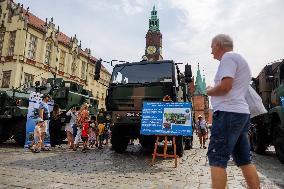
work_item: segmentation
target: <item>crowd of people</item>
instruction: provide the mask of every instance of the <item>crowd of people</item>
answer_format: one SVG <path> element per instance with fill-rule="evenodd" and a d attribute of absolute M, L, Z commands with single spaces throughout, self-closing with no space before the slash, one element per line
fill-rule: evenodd
<path fill-rule="evenodd" d="M 62 118 L 65 118 L 65 132 L 66 132 L 68 148 L 75 151 L 79 148 L 79 144 L 82 142 L 83 143 L 82 152 L 84 153 L 91 148 L 97 147 L 102 150 L 103 145 L 108 145 L 108 141 L 110 137 L 110 130 L 108 126 L 101 120 L 89 115 L 89 111 L 88 110 L 89 106 L 86 102 L 80 107 L 73 107 L 65 113 L 61 111 L 58 104 L 54 104 L 53 109 L 50 113 L 47 104 L 50 99 L 50 95 L 45 95 L 39 107 L 39 116 L 36 121 L 36 125 L 34 131 L 34 139 L 29 147 L 33 152 L 37 153 L 43 150 L 51 150 L 45 147 L 44 143 L 44 139 L 46 136 L 48 126 L 50 137 L 50 144 L 51 148 L 62 148 L 61 144 L 62 138 L 61 134 L 62 122 Z"/>

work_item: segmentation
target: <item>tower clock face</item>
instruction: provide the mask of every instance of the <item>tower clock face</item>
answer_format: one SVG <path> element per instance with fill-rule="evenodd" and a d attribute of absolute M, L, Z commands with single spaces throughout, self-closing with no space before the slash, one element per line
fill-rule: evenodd
<path fill-rule="evenodd" d="M 148 46 L 147 51 L 148 54 L 154 54 L 156 51 L 156 47 L 154 46 Z"/>

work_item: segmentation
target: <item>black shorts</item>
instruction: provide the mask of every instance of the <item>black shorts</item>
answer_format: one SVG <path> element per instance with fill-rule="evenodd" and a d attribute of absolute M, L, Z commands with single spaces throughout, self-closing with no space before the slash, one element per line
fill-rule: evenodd
<path fill-rule="evenodd" d="M 82 141 L 84 142 L 88 141 L 88 137 L 85 137 L 81 136 Z"/>

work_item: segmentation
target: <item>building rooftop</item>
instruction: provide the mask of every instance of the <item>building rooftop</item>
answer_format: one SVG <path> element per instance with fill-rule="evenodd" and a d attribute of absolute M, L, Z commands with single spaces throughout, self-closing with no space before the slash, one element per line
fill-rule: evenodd
<path fill-rule="evenodd" d="M 28 24 L 34 27 L 39 30 L 44 32 L 45 31 L 44 29 L 46 22 L 35 15 L 31 13 L 26 10 L 24 10 L 27 15 L 28 20 Z M 59 32 L 59 34 L 58 38 L 59 42 L 63 44 L 68 46 L 70 44 L 71 40 L 72 39 L 65 34 L 61 32 Z M 98 59 L 95 57 L 91 55 L 90 54 L 90 58 L 91 62 L 95 64 L 95 63 Z M 81 48 L 80 53 L 82 55 L 88 57 L 88 53 L 84 51 Z M 102 69 L 108 73 L 109 73 L 106 68 L 102 65 Z"/>

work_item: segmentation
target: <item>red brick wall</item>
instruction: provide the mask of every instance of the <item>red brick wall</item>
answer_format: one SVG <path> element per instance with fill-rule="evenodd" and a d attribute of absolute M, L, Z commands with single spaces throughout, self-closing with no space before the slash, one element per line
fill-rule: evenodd
<path fill-rule="evenodd" d="M 202 115 L 203 118 L 205 118 L 204 113 L 204 97 L 202 96 L 193 96 L 193 108 L 195 121 L 199 120 L 198 119 L 198 116 L 201 115 Z"/>
<path fill-rule="evenodd" d="M 203 111 L 204 109 L 204 97 L 202 96 L 193 96 L 193 109 L 196 111 Z"/>
<path fill-rule="evenodd" d="M 208 120 L 208 124 L 212 124 L 212 119 L 213 113 L 212 109 L 209 109 L 209 115 Z"/>
<path fill-rule="evenodd" d="M 162 34 L 159 32 L 160 33 L 156 32 L 148 32 L 146 35 L 146 47 L 151 46 L 156 46 L 156 48 L 161 47 L 162 45 Z"/>

